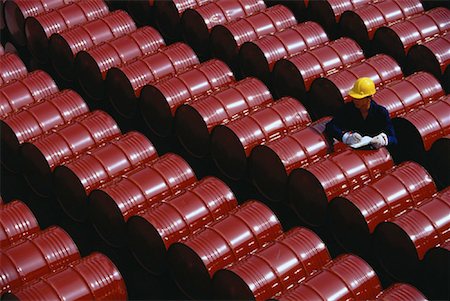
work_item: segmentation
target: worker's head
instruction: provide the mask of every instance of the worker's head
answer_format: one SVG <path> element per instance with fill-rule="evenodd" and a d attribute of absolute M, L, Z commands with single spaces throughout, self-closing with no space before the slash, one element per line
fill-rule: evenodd
<path fill-rule="evenodd" d="M 354 84 L 353 88 L 350 90 L 349 95 L 353 98 L 353 102 L 358 109 L 367 108 L 370 106 L 370 102 L 371 98 L 376 92 L 375 85 L 372 79 L 366 77 L 362 77 L 357 80 Z"/>

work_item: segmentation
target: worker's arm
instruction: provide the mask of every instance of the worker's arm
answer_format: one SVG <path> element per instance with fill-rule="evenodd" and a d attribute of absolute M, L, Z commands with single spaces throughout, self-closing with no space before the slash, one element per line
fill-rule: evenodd
<path fill-rule="evenodd" d="M 347 131 L 345 127 L 345 113 L 342 107 L 334 116 L 331 121 L 326 124 L 326 126 L 325 133 L 330 137 L 342 141 L 343 136 L 346 131 Z"/>
<path fill-rule="evenodd" d="M 388 112 L 387 109 L 386 109 L 383 107 L 384 116 L 385 120 L 385 128 L 383 132 L 387 135 L 388 139 L 388 145 L 395 145 L 398 143 L 394 128 Z"/>

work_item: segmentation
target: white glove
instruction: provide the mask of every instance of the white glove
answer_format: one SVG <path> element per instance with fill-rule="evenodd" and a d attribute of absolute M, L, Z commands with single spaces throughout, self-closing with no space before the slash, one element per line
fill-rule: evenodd
<path fill-rule="evenodd" d="M 387 146 L 388 144 L 388 138 L 386 134 L 384 133 L 382 133 L 372 138 L 371 143 L 374 148 L 378 149 L 384 146 Z"/>
<path fill-rule="evenodd" d="M 355 132 L 346 132 L 343 136 L 342 140 L 344 144 L 350 145 L 355 144 L 361 141 L 362 137 L 359 133 Z"/>

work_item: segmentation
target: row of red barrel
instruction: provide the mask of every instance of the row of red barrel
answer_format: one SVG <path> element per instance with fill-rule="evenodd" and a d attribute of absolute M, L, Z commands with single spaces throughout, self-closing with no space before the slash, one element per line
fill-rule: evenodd
<path fill-rule="evenodd" d="M 109 258 L 100 253 L 94 253 L 82 258 L 76 245 L 71 238 L 62 228 L 54 226 L 41 230 L 32 212 L 23 202 L 15 200 L 5 204 L 0 204 L 0 263 L 0 295 L 3 300 L 74 300 L 78 299 L 127 300 L 127 292 L 125 284 L 119 271 Z"/>

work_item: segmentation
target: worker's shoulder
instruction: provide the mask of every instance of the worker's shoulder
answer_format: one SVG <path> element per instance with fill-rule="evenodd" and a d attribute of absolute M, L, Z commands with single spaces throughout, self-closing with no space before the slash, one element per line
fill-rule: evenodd
<path fill-rule="evenodd" d="M 373 110 L 381 114 L 385 115 L 389 115 L 389 113 L 387 109 L 383 106 L 379 104 L 374 100 L 373 99 L 371 105 L 373 109 Z"/>

